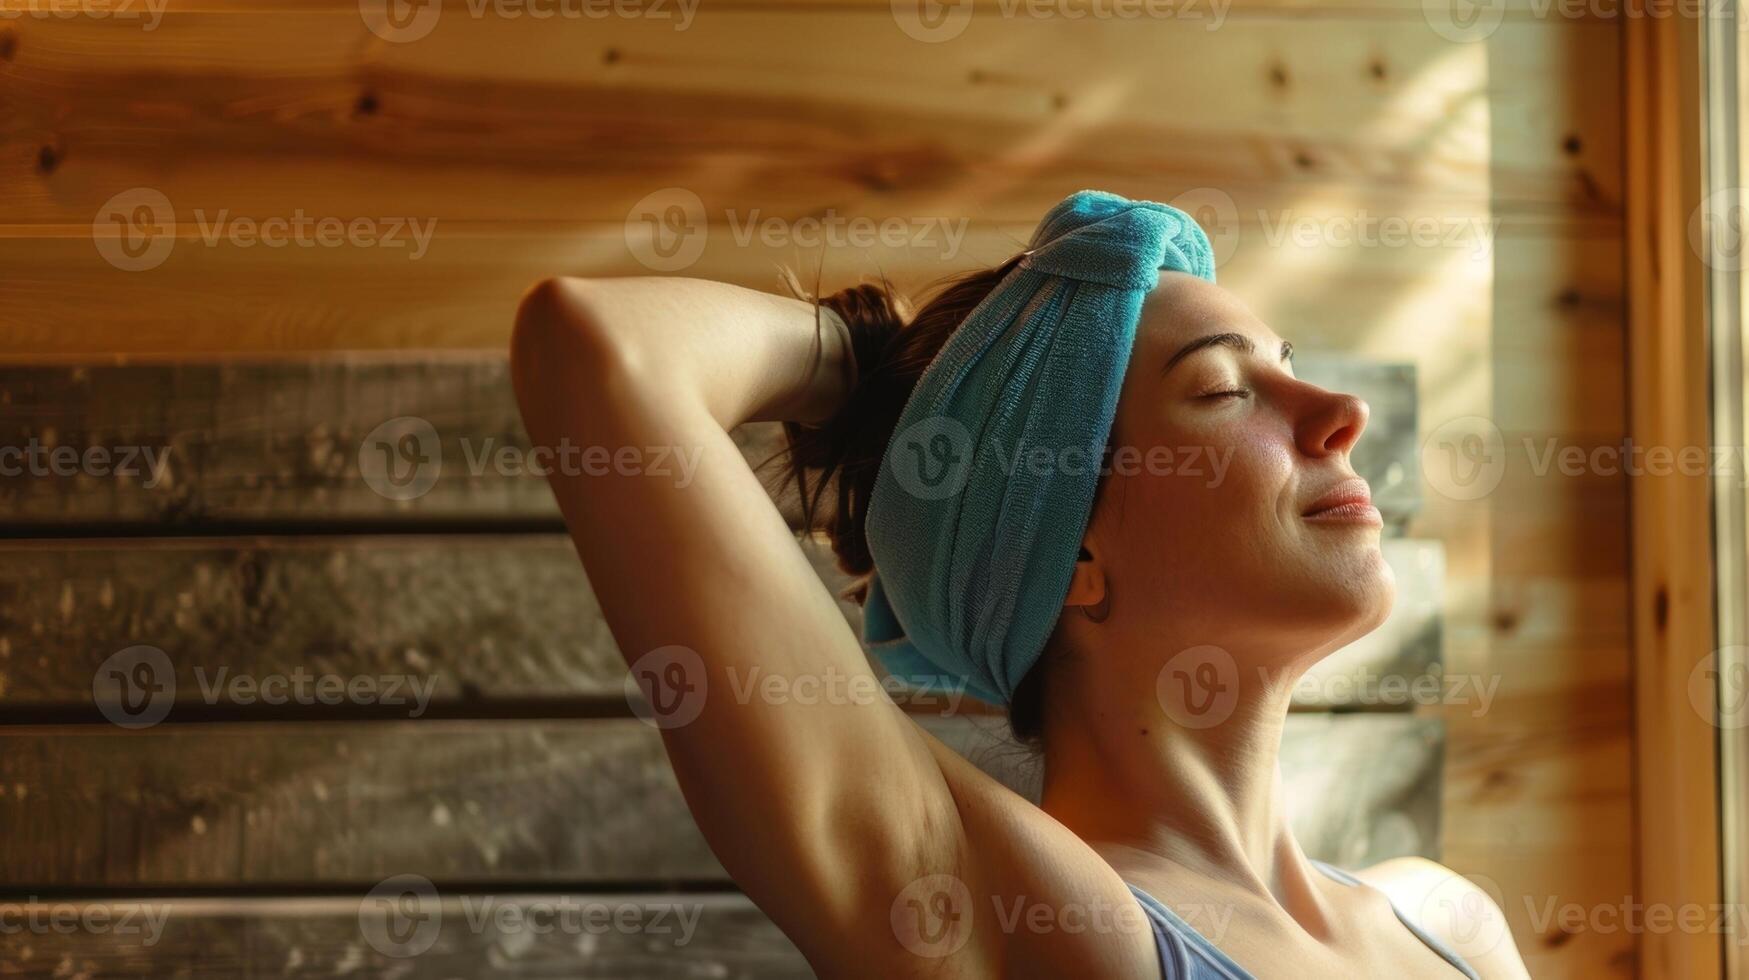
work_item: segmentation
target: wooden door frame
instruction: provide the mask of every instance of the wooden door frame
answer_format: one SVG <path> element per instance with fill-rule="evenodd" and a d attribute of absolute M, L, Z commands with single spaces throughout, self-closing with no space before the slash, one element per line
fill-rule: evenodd
<path fill-rule="evenodd" d="M 1738 447 L 1736 466 L 1721 466 L 1713 479 L 1717 670 L 1741 683 L 1749 670 L 1749 486 L 1749 460 L 1744 459 L 1745 435 L 1749 430 L 1749 408 L 1745 402 L 1745 387 L 1749 380 L 1749 357 L 1746 351 L 1742 257 L 1743 240 L 1727 240 L 1722 243 L 1736 261 L 1718 264 L 1708 279 L 1709 338 L 1712 361 L 1711 395 L 1714 445 Z M 1729 200 L 1733 218 L 1743 215 L 1743 107 L 1749 103 L 1744 86 L 1749 83 L 1739 31 L 1742 14 L 1732 1 L 1729 22 L 1713 22 L 1705 40 L 1707 60 L 1708 198 Z M 1749 705 L 1731 705 L 1720 698 L 1718 746 L 1720 817 L 1721 898 L 1729 908 L 1742 909 L 1749 893 Z M 1749 925 L 1732 916 L 1734 933 L 1723 937 L 1723 976 L 1737 980 L 1749 977 L 1749 954 L 1743 947 Z M 1705 231 L 1709 248 L 1723 236 L 1740 234 L 1735 220 Z M 1704 211 L 1717 215 L 1718 206 Z"/>
<path fill-rule="evenodd" d="M 1629 434 L 1636 447 L 1713 446 L 1712 272 L 1690 227 L 1718 175 L 1718 147 L 1708 147 L 1709 113 L 1721 110 L 1708 85 L 1708 44 L 1718 45 L 1717 37 L 1706 16 L 1625 16 L 1624 20 Z M 1719 728 L 1690 700 L 1690 682 L 1718 648 L 1718 601 L 1715 576 L 1714 475 L 1679 472 L 1639 474 L 1630 481 L 1633 655 L 1635 713 L 1636 899 L 1652 909 L 1722 903 Z M 1645 929 L 1638 939 L 1640 977 L 1720 980 L 1728 938 L 1711 930 Z"/>

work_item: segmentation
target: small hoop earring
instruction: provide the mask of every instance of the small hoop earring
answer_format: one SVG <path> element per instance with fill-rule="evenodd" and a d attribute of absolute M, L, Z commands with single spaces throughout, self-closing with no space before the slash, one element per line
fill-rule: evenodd
<path fill-rule="evenodd" d="M 1081 606 L 1081 610 L 1086 618 L 1093 622 L 1104 622 L 1109 615 L 1111 599 L 1111 593 L 1108 587 L 1098 604 Z"/>

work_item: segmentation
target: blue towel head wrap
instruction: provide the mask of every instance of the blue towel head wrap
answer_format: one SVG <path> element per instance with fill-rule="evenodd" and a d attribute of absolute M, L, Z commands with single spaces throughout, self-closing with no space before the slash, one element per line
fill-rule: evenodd
<path fill-rule="evenodd" d="M 1020 261 L 953 333 L 910 394 L 875 480 L 865 531 L 875 568 L 864 605 L 864 639 L 890 673 L 916 687 L 962 689 L 987 703 L 1004 704 L 1039 657 L 1064 606 L 1090 512 L 1144 297 L 1156 286 L 1161 268 L 1215 280 L 1210 241 L 1192 218 L 1174 207 L 1083 189 L 1048 211 Z"/>

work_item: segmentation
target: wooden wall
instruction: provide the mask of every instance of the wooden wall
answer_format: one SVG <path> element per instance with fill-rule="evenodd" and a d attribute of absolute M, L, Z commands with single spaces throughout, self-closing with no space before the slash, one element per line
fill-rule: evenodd
<path fill-rule="evenodd" d="M 120 463 L 133 474 L 0 472 L 0 506 L 16 539 L 0 544 L 0 688 L 6 708 L 0 750 L 0 970 L 44 977 L 76 962 L 91 976 L 296 977 L 310 972 L 437 980 L 457 974 L 513 980 L 596 971 L 649 977 L 795 975 L 806 971 L 795 949 L 739 895 L 693 825 L 653 730 L 640 723 L 618 652 L 539 474 L 476 462 L 530 448 L 516 420 L 502 352 L 0 368 L 0 446 L 148 447 L 157 461 Z M 1415 375 L 1409 367 L 1305 355 L 1300 376 L 1366 397 L 1376 430 L 1354 456 L 1391 528 L 1384 552 L 1399 578 L 1399 601 L 1383 627 L 1325 660 L 1297 692 L 1283 762 L 1296 832 L 1310 854 L 1348 866 L 1438 850 L 1445 725 L 1377 686 L 1425 684 L 1441 670 L 1442 546 L 1400 536 L 1417 507 Z M 937 696 L 906 699 L 917 721 L 1022 794 L 1038 793 L 1039 763 L 988 711 Z M 636 926 L 593 933 L 523 928 L 522 919 L 551 919 L 557 902 L 629 916 Z M 18 928 L 21 917 L 61 914 L 128 920 L 126 928 Z M 780 434 L 770 423 L 736 430 L 750 463 L 769 458 Z M 411 466 L 375 470 L 386 424 Z M 805 548 L 833 592 L 849 584 L 812 541 Z M 429 430 L 431 445 L 404 446 L 397 436 L 407 419 Z M 696 933 L 674 937 L 675 916 L 695 918 Z M 478 920 L 484 909 L 506 909 L 518 921 Z"/>
<path fill-rule="evenodd" d="M 1235 0 L 1230 8 L 1191 3 L 1176 20 L 1005 16 L 999 0 L 945 8 L 960 33 L 935 43 L 906 34 L 908 8 L 867 0 L 706 1 L 691 17 L 586 18 L 478 17 L 451 1 L 417 40 L 388 40 L 371 30 L 357 5 L 326 0 L 188 0 L 147 18 L 18 16 L 1 22 L 0 353 L 16 360 L 102 354 L 502 348 L 517 294 L 538 275 L 675 272 L 773 288 L 776 263 L 819 269 L 828 289 L 880 269 L 904 287 L 1007 257 L 1062 194 L 1086 185 L 1198 207 L 1222 255 L 1219 277 L 1300 348 L 1414 365 L 1427 490 L 1407 533 L 1443 546 L 1445 672 L 1500 680 L 1489 711 L 1456 702 L 1427 710 L 1444 723 L 1443 860 L 1496 886 L 1535 976 L 1631 975 L 1634 935 L 1533 928 L 1531 912 L 1551 904 L 1615 905 L 1632 892 L 1625 480 L 1536 473 L 1522 445 L 1610 446 L 1624 433 L 1620 22 L 1546 15 L 1515 1 L 1485 38 L 1453 41 L 1440 7 L 1411 0 Z M 432 228 L 426 247 L 207 244 L 201 224 L 224 216 L 407 220 Z M 828 213 L 844 218 L 901 218 L 933 239 L 864 247 L 736 239 L 753 214 L 786 220 Z M 136 188 L 159 192 L 175 218 L 175 242 L 149 269 L 111 262 L 115 220 L 157 202 Z M 1448 443 L 1497 431 L 1507 464 L 1496 489 L 1473 500 L 1452 481 Z M 645 215 L 683 215 L 675 243 L 702 248 L 688 266 L 667 270 L 645 241 Z M 1433 229 L 1434 242 L 1343 245 L 1344 230 L 1387 219 Z M 963 219 L 963 243 L 942 240 Z"/>

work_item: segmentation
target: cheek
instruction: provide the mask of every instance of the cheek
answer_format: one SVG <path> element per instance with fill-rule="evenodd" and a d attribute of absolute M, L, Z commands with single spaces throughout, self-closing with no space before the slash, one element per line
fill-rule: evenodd
<path fill-rule="evenodd" d="M 1194 462 L 1194 470 L 1179 474 L 1166 491 L 1180 500 L 1185 515 L 1193 517 L 1198 528 L 1231 536 L 1240 536 L 1240 540 L 1227 539 L 1235 545 L 1247 540 L 1258 548 L 1281 533 L 1286 489 L 1290 483 L 1294 463 L 1291 449 L 1279 435 L 1262 426 L 1247 426 L 1224 433 L 1222 438 L 1194 448 L 1185 463 Z"/>
<path fill-rule="evenodd" d="M 1137 473 L 1120 478 L 1112 487 L 1124 547 L 1140 546 L 1145 553 L 1176 555 L 1188 560 L 1204 578 L 1227 578 L 1226 570 L 1253 575 L 1258 562 L 1278 559 L 1283 548 L 1284 492 L 1290 481 L 1293 462 L 1292 452 L 1277 436 L 1266 431 L 1237 427 L 1214 438 L 1183 440 L 1168 448 L 1156 448 Z"/>

